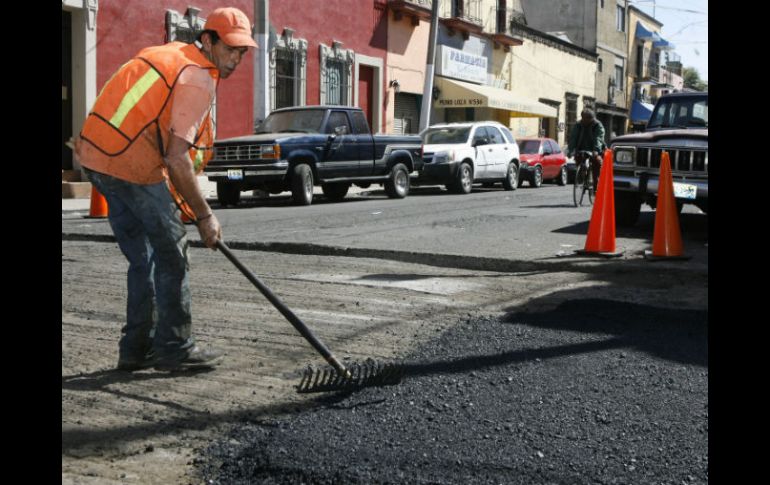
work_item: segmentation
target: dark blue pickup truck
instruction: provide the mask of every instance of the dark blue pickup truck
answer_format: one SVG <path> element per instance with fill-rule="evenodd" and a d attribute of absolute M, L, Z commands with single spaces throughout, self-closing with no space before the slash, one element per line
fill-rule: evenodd
<path fill-rule="evenodd" d="M 410 174 L 422 168 L 422 142 L 420 136 L 372 135 L 362 109 L 346 106 L 306 106 L 280 109 L 273 112 L 258 126 L 254 135 L 219 140 L 215 142 L 213 157 L 204 170 L 210 181 L 216 182 L 218 200 L 223 205 L 237 205 L 242 191 L 260 190 L 274 194 L 291 190 L 294 205 L 309 205 L 313 202 L 313 186 L 320 185 L 326 198 L 336 201 L 342 200 L 352 184 L 365 188 L 375 182 L 384 185 L 386 194 L 392 198 L 406 198 L 410 187 Z"/>

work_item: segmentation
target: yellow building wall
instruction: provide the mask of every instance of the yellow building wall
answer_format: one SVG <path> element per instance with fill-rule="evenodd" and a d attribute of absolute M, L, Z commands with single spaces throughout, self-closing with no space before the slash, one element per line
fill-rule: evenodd
<path fill-rule="evenodd" d="M 582 57 L 536 41 L 525 36 L 523 45 L 512 47 L 512 80 L 510 89 L 517 95 L 536 100 L 543 98 L 560 102 L 558 125 L 565 122 L 566 102 L 565 93 L 578 94 L 577 117 L 583 108 L 584 97 L 594 98 L 595 93 L 596 62 L 592 59 Z M 539 118 L 511 118 L 509 124 L 515 137 L 538 136 L 539 126 Z M 557 142 L 562 146 L 566 146 L 565 130 L 558 130 Z"/>

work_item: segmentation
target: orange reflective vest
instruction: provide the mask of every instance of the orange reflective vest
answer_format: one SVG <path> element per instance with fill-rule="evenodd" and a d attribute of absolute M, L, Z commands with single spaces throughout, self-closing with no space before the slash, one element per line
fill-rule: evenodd
<path fill-rule="evenodd" d="M 173 42 L 168 44 L 144 49 L 120 68 L 104 86 L 84 124 L 80 136 L 107 156 L 114 157 L 124 153 L 147 129 L 156 131 L 159 151 L 148 156 L 157 157 L 156 164 L 164 166 L 163 159 L 168 141 L 171 110 L 168 103 L 179 76 L 187 67 L 196 66 L 208 70 L 213 79 L 218 83 L 218 71 L 200 52 L 194 44 Z M 189 154 L 197 174 L 201 172 L 213 154 L 214 129 L 210 109 L 197 133 Z"/>

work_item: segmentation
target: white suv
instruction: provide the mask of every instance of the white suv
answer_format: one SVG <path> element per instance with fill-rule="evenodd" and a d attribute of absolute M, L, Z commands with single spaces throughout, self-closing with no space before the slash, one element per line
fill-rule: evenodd
<path fill-rule="evenodd" d="M 444 184 L 450 192 L 465 194 L 470 193 L 473 182 L 481 182 L 486 185 L 501 181 L 505 190 L 514 190 L 518 187 L 519 167 L 519 148 L 507 127 L 495 121 L 485 121 L 432 125 L 419 134 L 423 140 L 424 164 L 414 184 L 421 185 Z"/>

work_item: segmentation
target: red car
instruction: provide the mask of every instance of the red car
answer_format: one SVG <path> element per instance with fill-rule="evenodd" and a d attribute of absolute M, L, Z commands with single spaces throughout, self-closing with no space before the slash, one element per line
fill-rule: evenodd
<path fill-rule="evenodd" d="M 567 160 L 565 155 L 555 141 L 549 138 L 521 138 L 517 140 L 520 151 L 520 166 L 519 187 L 524 180 L 528 181 L 531 187 L 540 187 L 544 180 L 552 180 L 561 185 L 567 185 L 567 170 L 566 166 Z"/>

